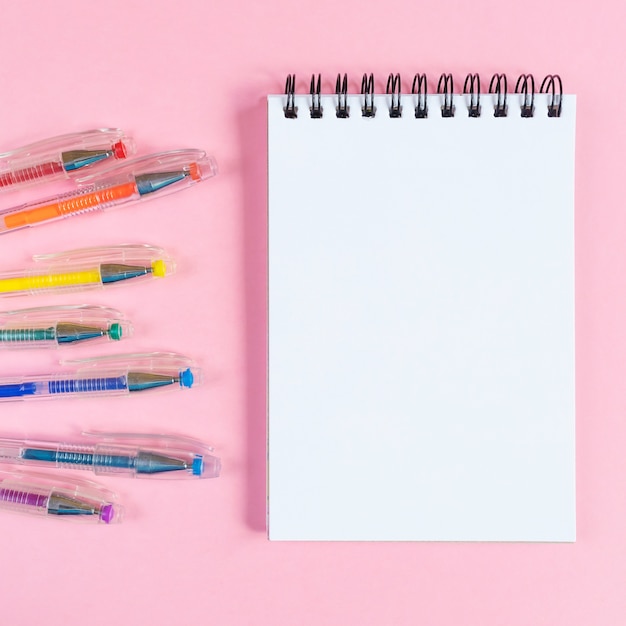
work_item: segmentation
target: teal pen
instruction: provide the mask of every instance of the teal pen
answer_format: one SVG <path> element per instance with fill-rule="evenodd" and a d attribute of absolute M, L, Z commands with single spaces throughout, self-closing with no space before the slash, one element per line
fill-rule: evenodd
<path fill-rule="evenodd" d="M 124 318 L 121 312 L 107 307 L 86 305 L 54 306 L 30 308 L 4 312 L 0 312 L 0 348 L 16 349 L 21 348 L 42 348 L 79 345 L 101 341 L 119 341 L 132 335 L 133 328 L 129 321 Z"/>
<path fill-rule="evenodd" d="M 100 475 L 118 475 L 134 477 L 163 478 L 213 478 L 219 476 L 221 467 L 220 459 L 212 454 L 213 448 L 199 441 L 185 437 L 124 433 L 84 433 L 85 437 L 81 443 L 66 443 L 51 441 L 0 438 L 0 463 L 6 463 L 62 469 L 77 469 L 88 470 Z"/>

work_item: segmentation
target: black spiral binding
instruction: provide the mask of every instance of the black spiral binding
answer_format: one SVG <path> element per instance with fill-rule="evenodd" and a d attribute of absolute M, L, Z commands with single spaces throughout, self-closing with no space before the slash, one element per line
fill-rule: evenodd
<path fill-rule="evenodd" d="M 490 82 L 489 89 L 489 94 L 496 94 L 496 101 L 494 105 L 494 117 L 500 118 L 501 117 L 507 117 L 508 112 L 507 101 L 508 84 L 506 74 L 493 74 L 493 76 Z"/>
<path fill-rule="evenodd" d="M 521 105 L 521 118 L 530 118 L 534 116 L 534 105 L 535 83 L 534 78 L 532 74 L 521 74 L 517 81 L 515 89 L 515 93 L 519 93 L 523 95 L 523 99 Z M 530 91 L 529 88 L 529 82 L 530 84 Z"/>
<path fill-rule="evenodd" d="M 468 74 L 464 83 L 463 94 L 469 94 L 468 115 L 469 117 L 476 118 L 480 117 L 481 112 L 480 99 L 480 79 L 478 74 L 474 73 L 475 74 Z"/>
<path fill-rule="evenodd" d="M 418 119 L 423 119 L 428 117 L 427 92 L 427 80 L 426 76 L 423 72 L 422 74 L 415 74 L 412 85 L 412 94 L 417 96 L 415 110 L 415 117 Z"/>
<path fill-rule="evenodd" d="M 361 109 L 363 117 L 375 117 L 376 113 L 376 108 L 374 105 L 374 77 L 370 72 L 369 77 L 367 74 L 363 74 L 361 85 L 361 93 L 365 99 Z"/>
<path fill-rule="evenodd" d="M 540 93 L 549 93 L 550 95 L 548 106 L 548 117 L 560 117 L 562 109 L 562 97 L 563 91 L 561 79 L 559 75 L 549 75 L 544 78 L 540 88 Z M 556 84 L 558 81 L 558 94 L 556 91 Z"/>
<path fill-rule="evenodd" d="M 386 93 L 391 96 L 391 101 L 389 109 L 389 116 L 392 118 L 399 118 L 402 116 L 401 93 L 401 80 L 399 74 L 389 74 L 388 81 L 387 79 Z"/>
<path fill-rule="evenodd" d="M 323 117 L 323 108 L 321 105 L 321 74 L 317 74 L 317 81 L 316 83 L 314 73 L 311 78 L 310 87 L 311 102 L 310 113 L 310 117 L 316 119 Z"/>
<path fill-rule="evenodd" d="M 349 118 L 349 107 L 347 104 L 347 86 L 348 82 L 347 78 L 347 74 L 343 74 L 343 80 L 339 73 L 336 80 L 336 94 L 338 99 L 338 103 L 336 109 L 336 118 Z"/>
<path fill-rule="evenodd" d="M 558 118 L 562 115 L 563 95 L 562 78 L 557 74 L 549 74 L 542 80 L 539 93 L 548 94 L 547 117 Z M 533 118 L 535 113 L 535 80 L 533 74 L 520 74 L 515 86 L 515 94 L 520 94 L 520 114 L 522 118 Z M 489 86 L 489 93 L 495 96 L 493 117 L 508 117 L 508 83 L 506 75 L 497 73 L 492 76 Z M 411 93 L 414 97 L 416 119 L 428 118 L 428 88 L 426 74 L 414 74 Z M 441 115 L 445 118 L 454 117 L 455 113 L 453 76 L 445 73 L 440 76 L 436 92 L 441 96 Z M 463 93 L 470 97 L 467 105 L 469 118 L 481 116 L 480 93 L 480 75 L 468 74 L 464 82 Z M 402 116 L 401 78 L 399 74 L 389 74 L 385 93 L 391 96 L 389 107 L 390 118 L 398 118 Z M 374 77 L 372 73 L 363 75 L 361 83 L 361 93 L 363 97 L 362 116 L 367 117 L 376 117 Z M 337 75 L 335 91 L 337 97 L 336 116 L 340 118 L 347 118 L 351 115 L 348 103 L 348 77 L 346 73 Z M 321 74 L 312 74 L 310 86 L 311 105 L 309 109 L 311 118 L 317 119 L 324 117 L 321 96 Z M 286 79 L 285 90 L 286 101 L 283 111 L 286 118 L 294 119 L 298 117 L 298 108 L 295 104 L 295 94 L 296 80 L 295 74 L 289 74 Z"/>
<path fill-rule="evenodd" d="M 286 106 L 283 108 L 285 117 L 293 119 L 297 117 L 297 108 L 295 105 L 295 74 L 291 74 L 287 76 L 285 87 L 285 93 L 287 97 Z"/>
<path fill-rule="evenodd" d="M 437 93 L 443 95 L 443 102 L 441 108 L 441 113 L 442 117 L 447 118 L 454 117 L 455 111 L 453 92 L 454 87 L 453 84 L 453 79 L 451 74 L 442 74 L 438 82 Z"/>

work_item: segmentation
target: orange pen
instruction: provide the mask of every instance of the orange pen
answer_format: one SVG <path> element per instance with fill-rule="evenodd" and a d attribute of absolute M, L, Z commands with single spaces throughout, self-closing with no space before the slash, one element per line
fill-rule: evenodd
<path fill-rule="evenodd" d="M 199 150 L 178 150 L 151 155 L 130 161 L 78 180 L 80 189 L 43 200 L 0 211 L 0 233 L 4 233 L 38 224 L 92 211 L 104 209 L 179 190 L 216 175 L 217 167 L 215 160 Z"/>

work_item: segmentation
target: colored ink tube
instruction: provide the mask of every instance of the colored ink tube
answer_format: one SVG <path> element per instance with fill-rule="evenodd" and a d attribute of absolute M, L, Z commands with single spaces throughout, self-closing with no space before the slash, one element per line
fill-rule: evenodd
<path fill-rule="evenodd" d="M 57 179 L 84 176 L 86 171 L 113 160 L 124 159 L 134 154 L 135 150 L 134 142 L 119 129 L 106 128 L 86 131 L 58 136 L 44 140 L 4 153 L 0 153 L 0 190 L 7 190 L 50 181 Z"/>
<path fill-rule="evenodd" d="M 211 454 L 212 448 L 194 439 L 155 434 L 105 433 L 91 433 L 87 432 L 81 443 L 63 443 L 55 441 L 41 441 L 0 438 L 0 463 L 7 463 L 50 468 L 88 470 L 101 475 L 167 479 L 214 478 L 219 476 L 221 467 L 220 459 Z"/>
<path fill-rule="evenodd" d="M 14 349 L 19 348 L 42 348 L 79 345 L 101 341 L 118 341 L 131 335 L 133 328 L 129 321 L 117 310 L 99 306 L 83 305 L 74 306 L 53 306 L 32 308 L 0 312 L 0 348 Z"/>
<path fill-rule="evenodd" d="M 70 397 L 81 397 L 135 395 L 159 389 L 188 389 L 198 384 L 200 380 L 200 372 L 189 358 L 177 354 L 155 352 L 151 353 L 106 356 L 87 359 L 65 361 L 61 364 L 72 366 L 74 370 L 69 373 L 4 378 L 0 378 L 0 401 L 51 399 L 58 399 Z"/>
<path fill-rule="evenodd" d="M 163 249 L 146 244 L 124 244 L 119 246 L 86 248 L 50 254 L 33 256 L 35 267 L 18 271 L 0 273 L 0 297 L 7 296 L 30 295 L 41 293 L 56 292 L 60 293 L 98 288 L 119 284 L 135 283 L 139 280 L 154 277 L 159 278 L 175 273 L 175 264 Z"/>
<path fill-rule="evenodd" d="M 164 195 L 181 190 L 216 175 L 217 167 L 213 158 L 207 156 L 205 152 L 198 150 L 180 150 L 150 155 L 119 164 L 90 175 L 77 179 L 78 189 L 63 194 L 0 211 L 0 234 L 64 218 L 118 206 Z"/>
<path fill-rule="evenodd" d="M 123 507 L 117 503 L 115 494 L 91 481 L 71 479 L 49 475 L 24 473 L 17 470 L 10 472 L 0 472 L 0 510 L 12 511 L 42 517 L 54 517 L 75 521 L 108 524 L 123 521 Z"/>

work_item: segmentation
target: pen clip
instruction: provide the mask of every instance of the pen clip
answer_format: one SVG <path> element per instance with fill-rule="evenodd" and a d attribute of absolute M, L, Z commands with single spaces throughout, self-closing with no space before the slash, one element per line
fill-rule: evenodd
<path fill-rule="evenodd" d="M 82 477 L 71 477 L 63 475 L 24 470 L 20 468 L 15 468 L 11 470 L 0 470 L 0 485 L 6 480 L 13 479 L 20 482 L 26 483 L 30 480 L 36 480 L 39 486 L 45 485 L 51 488 L 64 489 L 72 491 L 82 490 L 84 495 L 97 495 L 98 498 L 112 502 L 117 501 L 118 497 L 117 493 L 92 480 Z"/>
<path fill-rule="evenodd" d="M 82 435 L 86 437 L 99 438 L 105 441 L 110 442 L 123 443 L 132 441 L 134 443 L 144 442 L 149 445 L 158 444 L 154 447 L 165 449 L 176 448 L 176 444 L 178 444 L 193 448 L 195 450 L 204 450 L 208 452 L 213 452 L 214 448 L 199 440 L 190 437 L 160 433 L 152 433 L 148 434 L 142 433 L 109 432 L 103 431 L 82 431 Z"/>
<path fill-rule="evenodd" d="M 195 149 L 183 149 L 152 154 L 112 165 L 76 179 L 77 185 L 85 185 L 101 181 L 105 179 L 129 174 L 135 176 L 152 173 L 181 170 L 188 171 L 191 178 L 196 181 L 208 178 L 217 174 L 217 165 L 213 157 L 207 156 L 206 151 Z"/>
<path fill-rule="evenodd" d="M 79 365 L 78 371 L 93 369 L 102 366 L 113 369 L 120 366 L 151 370 L 179 370 L 188 368 L 194 365 L 193 359 L 177 353 L 159 352 L 153 352 L 149 353 L 137 353 L 110 355 L 81 359 L 61 360 L 60 365 Z"/>
<path fill-rule="evenodd" d="M 103 128 L 79 132 L 60 135 L 38 141 L 4 153 L 0 153 L 0 160 L 27 157 L 31 157 L 48 154 L 54 151 L 62 152 L 69 151 L 76 149 L 94 147 L 109 143 L 113 144 L 124 139 L 125 146 L 128 147 L 128 139 L 125 134 L 121 129 L 111 128 Z"/>
<path fill-rule="evenodd" d="M 167 254 L 162 248 L 147 244 L 117 244 L 119 245 L 81 248 L 51 253 L 34 255 L 33 260 L 38 263 L 47 262 L 60 265 L 77 261 L 94 262 L 154 261 L 159 259 L 168 258 Z"/>
<path fill-rule="evenodd" d="M 119 319 L 123 318 L 123 314 L 119 310 L 103 306 L 82 304 L 84 305 L 56 305 L 27 308 L 0 312 L 0 320 L 4 317 L 8 318 L 12 322 L 26 322 L 51 320 L 56 321 L 71 319 L 78 317 L 82 320 L 99 319 Z"/>

